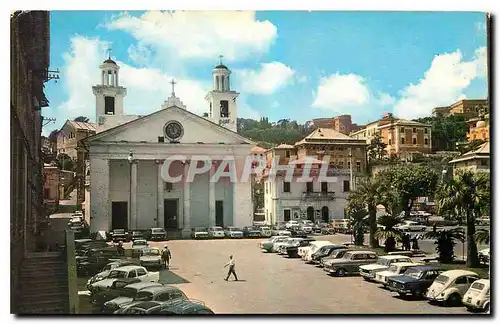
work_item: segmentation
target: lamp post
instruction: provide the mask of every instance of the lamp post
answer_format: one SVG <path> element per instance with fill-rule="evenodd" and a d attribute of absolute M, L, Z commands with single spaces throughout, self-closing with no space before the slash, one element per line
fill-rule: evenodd
<path fill-rule="evenodd" d="M 129 193 L 128 216 L 128 226 L 126 227 L 130 227 L 132 219 L 131 220 L 132 212 L 132 165 L 134 162 L 134 155 L 132 150 L 130 150 L 129 153 L 128 157 L 129 167 Z"/>
<path fill-rule="evenodd" d="M 448 171 L 447 170 L 444 166 L 443 168 L 442 173 L 442 182 L 444 182 L 446 176 Z"/>

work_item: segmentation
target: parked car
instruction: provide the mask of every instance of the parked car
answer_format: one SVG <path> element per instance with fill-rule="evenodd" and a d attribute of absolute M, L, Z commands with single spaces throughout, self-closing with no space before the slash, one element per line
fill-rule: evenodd
<path fill-rule="evenodd" d="M 343 257 L 347 251 L 350 251 L 344 246 L 343 248 L 335 249 L 329 255 L 325 257 L 320 258 L 318 266 L 321 268 L 324 268 L 325 264 L 325 263 L 329 263 L 329 260 L 335 259 L 339 259 Z"/>
<path fill-rule="evenodd" d="M 207 229 L 202 227 L 197 227 L 192 229 L 192 233 L 191 235 L 193 239 L 205 239 L 209 237 L 209 234 Z"/>
<path fill-rule="evenodd" d="M 224 238 L 225 234 L 224 235 L 224 231 L 222 227 L 215 226 L 217 227 L 211 227 L 208 229 L 208 233 L 210 238 Z"/>
<path fill-rule="evenodd" d="M 263 237 L 271 237 L 272 235 L 272 233 L 270 227 L 266 226 L 262 226 L 261 228 L 260 226 L 260 236 Z"/>
<path fill-rule="evenodd" d="M 257 227 L 249 226 L 248 226 L 243 228 L 243 233 L 244 237 L 251 238 L 256 238 L 261 236 L 260 231 Z"/>
<path fill-rule="evenodd" d="M 117 261 L 109 262 L 105 267 L 101 269 L 101 271 L 92 277 L 87 281 L 87 286 L 95 282 L 100 281 L 106 279 L 110 272 L 115 269 L 124 266 L 130 265 L 134 265 L 135 263 L 130 260 L 121 260 Z"/>
<path fill-rule="evenodd" d="M 324 263 L 324 269 L 328 274 L 337 276 L 338 277 L 342 277 L 348 274 L 359 274 L 359 268 L 360 266 L 373 263 L 378 257 L 376 253 L 372 251 L 356 250 L 351 250 L 346 252 L 342 258 L 338 259 L 332 259 Z"/>
<path fill-rule="evenodd" d="M 136 278 L 126 278 L 122 279 L 118 279 L 112 283 L 108 289 L 99 291 L 93 294 L 91 300 L 93 307 L 97 307 L 99 310 L 103 310 L 104 306 L 104 303 L 117 297 L 122 296 L 127 296 L 128 292 L 126 288 L 129 284 L 140 282 L 140 279 Z"/>
<path fill-rule="evenodd" d="M 271 252 L 274 244 L 279 242 L 283 242 L 289 238 L 288 236 L 274 236 L 269 239 L 270 240 L 262 241 L 259 244 L 259 248 L 264 251 L 267 252 Z"/>
<path fill-rule="evenodd" d="M 308 263 L 312 261 L 312 254 L 314 253 L 322 247 L 328 245 L 332 245 L 332 242 L 328 241 L 317 241 L 313 242 L 303 250 L 304 254 L 300 257 L 307 263 Z"/>
<path fill-rule="evenodd" d="M 414 221 L 406 221 L 400 225 L 395 226 L 394 228 L 404 232 L 417 231 L 426 231 L 426 226 Z"/>
<path fill-rule="evenodd" d="M 140 257 L 141 254 L 143 249 L 149 247 L 147 240 L 143 239 L 139 239 L 132 242 L 132 252 L 134 257 Z"/>
<path fill-rule="evenodd" d="M 305 231 L 300 227 L 295 227 L 297 228 L 293 228 L 290 230 L 291 234 L 292 237 L 305 238 L 308 236 L 308 233 Z"/>
<path fill-rule="evenodd" d="M 326 235 L 332 235 L 336 233 L 336 232 L 335 228 L 329 227 L 324 227 L 322 228 L 321 229 L 321 234 Z"/>
<path fill-rule="evenodd" d="M 130 240 L 130 238 L 128 233 L 129 232 L 124 229 L 114 229 L 110 234 L 113 242 L 120 242 L 118 241 L 129 242 Z"/>
<path fill-rule="evenodd" d="M 106 313 L 112 313 L 122 307 L 132 304 L 137 297 L 138 293 L 145 289 L 155 287 L 162 287 L 163 285 L 159 283 L 143 282 L 139 282 L 137 283 L 129 284 L 124 288 L 122 293 L 118 296 L 113 299 L 111 299 L 104 303 L 103 312 Z"/>
<path fill-rule="evenodd" d="M 294 247 L 299 244 L 300 241 L 305 240 L 302 238 L 290 238 L 290 239 L 286 241 L 282 244 L 280 244 L 277 250 L 277 253 L 280 255 L 286 255 L 287 253 L 287 248 L 290 247 Z"/>
<path fill-rule="evenodd" d="M 106 279 L 96 282 L 92 284 L 88 287 L 91 293 L 94 293 L 106 289 L 112 285 L 115 280 L 126 278 L 139 278 L 143 282 L 159 282 L 159 272 L 151 273 L 147 271 L 147 269 L 141 266 L 135 266 L 129 265 L 112 270 Z"/>
<path fill-rule="evenodd" d="M 336 250 L 346 250 L 346 247 L 343 245 L 330 244 L 328 245 L 323 246 L 313 253 L 311 255 L 311 263 L 315 264 L 319 264 L 321 259 L 325 258 L 329 256 Z"/>
<path fill-rule="evenodd" d="M 447 306 L 449 305 L 453 306 L 458 305 L 461 303 L 463 297 L 474 281 L 479 280 L 479 276 L 475 273 L 471 271 L 461 270 L 450 270 L 442 273 L 437 277 L 427 291 L 426 298 L 431 302 L 436 302 Z"/>
<path fill-rule="evenodd" d="M 243 231 L 240 229 L 236 227 L 227 227 L 224 231 L 225 236 L 229 238 L 243 238 Z"/>
<path fill-rule="evenodd" d="M 167 234 L 164 228 L 150 228 L 147 233 L 147 239 L 151 240 L 152 241 L 165 241 L 167 238 Z"/>
<path fill-rule="evenodd" d="M 387 255 L 379 257 L 376 263 L 369 264 L 363 265 L 359 267 L 360 275 L 366 280 L 373 280 L 375 277 L 377 272 L 382 271 L 388 269 L 391 264 L 398 262 L 404 262 L 413 263 L 413 261 L 410 257 L 406 256 L 396 255 Z"/>
<path fill-rule="evenodd" d="M 311 238 L 306 238 L 302 239 L 290 246 L 286 246 L 286 253 L 288 257 L 293 258 L 294 258 L 298 256 L 298 249 L 301 247 L 305 247 L 310 245 L 310 244 L 315 240 Z"/>
<path fill-rule="evenodd" d="M 146 315 L 150 314 L 157 315 L 210 315 L 215 313 L 212 310 L 205 306 L 201 301 L 177 299 L 169 302 L 151 301 L 141 302 L 119 310 L 114 314 L 125 314 Z"/>
<path fill-rule="evenodd" d="M 409 268 L 403 275 L 389 277 L 387 281 L 387 288 L 392 291 L 397 293 L 401 296 L 405 296 L 409 294 L 415 297 L 421 298 L 437 277 L 442 271 L 437 266 L 417 266 Z"/>
<path fill-rule="evenodd" d="M 86 251 L 92 248 L 103 248 L 108 247 L 108 243 L 104 240 L 96 240 L 90 239 L 86 238 L 88 239 L 77 239 L 73 242 L 75 242 L 75 251 L 77 255 L 82 255 Z"/>
<path fill-rule="evenodd" d="M 141 289 L 142 290 L 138 291 L 134 298 L 126 300 L 122 299 L 119 304 L 115 302 L 113 306 L 113 300 L 106 303 L 105 306 L 111 309 L 115 308 L 115 311 L 125 306 L 133 307 L 141 302 L 152 301 L 166 302 L 178 299 L 188 299 L 186 295 L 178 288 L 173 286 L 163 285 L 158 286 L 153 286 Z"/>
<path fill-rule="evenodd" d="M 477 310 L 482 311 L 489 313 L 490 309 L 490 280 L 486 279 L 479 279 L 473 283 L 464 295 L 462 301 L 469 311 L 473 311 Z"/>
<path fill-rule="evenodd" d="M 392 264 L 385 270 L 377 272 L 374 279 L 376 282 L 380 283 L 385 286 L 387 285 L 388 279 L 388 278 L 404 274 L 409 268 L 424 265 L 420 263 L 408 262 L 396 262 Z"/>
<path fill-rule="evenodd" d="M 278 230 L 275 235 L 282 236 L 284 236 L 291 237 L 292 235 L 291 231 L 287 230 Z"/>
<path fill-rule="evenodd" d="M 138 230 L 135 230 L 130 233 L 130 239 L 133 241 L 139 239 L 144 239 L 144 233 L 142 231 Z"/>
<path fill-rule="evenodd" d="M 161 253 L 160 249 L 156 248 L 152 247 L 154 248 L 146 248 L 142 249 L 140 259 L 140 265 L 146 268 L 152 268 L 161 269 L 164 265 L 161 258 Z"/>
<path fill-rule="evenodd" d="M 279 253 L 281 252 L 283 246 L 288 245 L 289 245 L 295 241 L 300 240 L 300 238 L 294 238 L 290 237 L 283 240 L 281 240 L 274 242 L 270 252 Z"/>
<path fill-rule="evenodd" d="M 107 248 L 91 249 L 87 250 L 83 255 L 76 257 L 77 274 L 78 276 L 87 275 L 91 276 L 99 272 L 105 266 L 110 262 L 116 261 L 120 260 L 123 256 L 120 252 L 116 247 L 105 247 Z"/>
<path fill-rule="evenodd" d="M 478 257 L 480 262 L 487 264 L 491 263 L 490 262 L 490 249 L 488 248 L 481 250 L 478 253 Z"/>
<path fill-rule="evenodd" d="M 301 224 L 297 221 L 295 220 L 291 220 L 285 223 L 285 228 L 289 230 L 295 227 L 299 227 L 300 225 Z"/>

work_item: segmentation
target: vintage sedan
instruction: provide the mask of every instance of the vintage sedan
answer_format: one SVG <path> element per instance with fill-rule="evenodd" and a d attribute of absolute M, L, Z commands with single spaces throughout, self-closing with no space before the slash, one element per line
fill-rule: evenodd
<path fill-rule="evenodd" d="M 405 221 L 405 222 L 401 224 L 394 227 L 394 228 L 404 232 L 416 231 L 420 231 L 422 232 L 426 231 L 426 226 L 414 221 Z"/>
<path fill-rule="evenodd" d="M 294 238 L 290 237 L 283 240 L 281 240 L 274 242 L 270 252 L 277 253 L 281 252 L 283 246 L 289 244 L 290 244 L 295 240 L 301 240 L 298 238 Z"/>
<path fill-rule="evenodd" d="M 243 238 L 243 231 L 240 229 L 236 227 L 227 227 L 224 231 L 225 236 L 229 238 Z"/>
<path fill-rule="evenodd" d="M 168 302 L 179 299 L 188 299 L 186 295 L 177 287 L 165 285 L 149 287 L 139 290 L 133 299 L 133 300 L 122 301 L 118 306 L 120 308 L 128 307 L 133 307 L 141 302 L 150 301 Z M 115 307 L 117 306 L 109 305 L 108 306 L 110 309 L 115 308 L 115 312 L 119 309 Z M 107 303 L 111 303 L 111 301 Z"/>
<path fill-rule="evenodd" d="M 427 291 L 426 296 L 425 296 L 430 302 L 434 302 L 448 306 L 455 306 L 461 304 L 462 298 L 473 283 L 480 278 L 475 272 L 463 270 L 450 270 L 442 273 L 437 277 Z"/>
<path fill-rule="evenodd" d="M 266 226 L 262 226 L 261 228 L 260 226 L 260 233 L 261 237 L 270 237 L 272 236 L 272 232 L 270 227 Z"/>
<path fill-rule="evenodd" d="M 388 279 L 388 278 L 404 274 L 409 268 L 424 265 L 420 263 L 408 262 L 396 262 L 392 264 L 391 264 L 388 269 L 381 271 L 377 272 L 374 279 L 376 282 L 380 283 L 385 286 L 387 285 Z"/>
<path fill-rule="evenodd" d="M 154 241 L 165 241 L 167 238 L 167 234 L 164 228 L 152 228 L 148 230 L 147 236 L 149 240 Z"/>
<path fill-rule="evenodd" d="M 333 244 L 328 244 L 321 247 L 313 253 L 311 255 L 311 260 L 310 262 L 314 264 L 319 264 L 321 259 L 325 258 L 329 256 L 336 250 L 344 250 L 348 249 L 343 245 Z"/>
<path fill-rule="evenodd" d="M 462 302 L 466 307 L 470 311 L 477 311 L 475 310 L 483 311 L 489 314 L 490 308 L 490 280 L 486 279 L 481 279 L 474 282 L 470 287 L 463 297 Z"/>
<path fill-rule="evenodd" d="M 138 230 L 134 230 L 133 232 L 132 230 L 131 236 L 130 234 L 131 238 L 132 241 L 140 239 L 144 239 L 144 234 L 143 232 Z"/>
<path fill-rule="evenodd" d="M 209 234 L 207 229 L 202 227 L 196 227 L 192 229 L 192 233 L 191 236 L 193 239 L 204 239 L 209 238 Z"/>
<path fill-rule="evenodd" d="M 98 273 L 92 277 L 87 281 L 87 286 L 88 286 L 98 281 L 100 281 L 106 279 L 110 272 L 115 269 L 124 266 L 131 265 L 135 265 L 135 263 L 130 260 L 117 260 L 119 261 L 114 261 L 109 263 Z"/>
<path fill-rule="evenodd" d="M 282 244 L 280 244 L 277 250 L 277 253 L 280 255 L 287 255 L 287 248 L 291 247 L 295 247 L 304 239 L 300 238 L 290 238 Z"/>
<path fill-rule="evenodd" d="M 246 226 L 248 227 L 244 227 L 243 230 L 244 237 L 251 238 L 256 238 L 261 237 L 261 233 L 259 228 L 251 226 Z"/>
<path fill-rule="evenodd" d="M 132 247 L 133 255 L 137 257 L 139 257 L 141 254 L 143 249 L 149 247 L 147 240 L 143 239 L 138 239 L 134 241 L 133 240 Z"/>
<path fill-rule="evenodd" d="M 141 302 L 119 310 L 114 314 L 123 314 L 146 315 L 152 314 L 155 315 L 207 315 L 215 314 L 212 310 L 205 306 L 204 302 L 193 300 L 176 299 L 168 302 L 150 301 Z"/>
<path fill-rule="evenodd" d="M 146 268 L 152 268 L 161 269 L 164 265 L 163 261 L 162 263 L 161 253 L 160 249 L 156 248 L 144 248 L 141 252 L 140 261 L 140 265 Z"/>
<path fill-rule="evenodd" d="M 377 272 L 382 271 L 388 269 L 391 264 L 398 262 L 404 262 L 413 263 L 413 261 L 410 257 L 406 256 L 396 255 L 387 255 L 379 257 L 376 263 L 363 265 L 359 267 L 360 275 L 366 280 L 374 280 Z"/>
<path fill-rule="evenodd" d="M 325 263 L 329 263 L 329 260 L 338 259 L 342 258 L 348 250 L 345 246 L 343 248 L 335 249 L 329 255 L 325 257 L 320 258 L 319 261 L 318 267 L 323 268 L 324 268 L 325 264 Z"/>
<path fill-rule="evenodd" d="M 283 242 L 289 238 L 288 236 L 274 236 L 269 239 L 270 240 L 263 241 L 259 243 L 259 248 L 264 251 L 267 252 L 271 252 L 274 244 L 279 242 Z"/>
<path fill-rule="evenodd" d="M 113 242 L 120 242 L 118 241 L 129 242 L 130 240 L 130 238 L 128 233 L 129 232 L 124 229 L 115 229 L 110 233 Z"/>
<path fill-rule="evenodd" d="M 298 256 L 298 249 L 302 247 L 306 247 L 312 244 L 315 240 L 316 239 L 311 238 L 303 238 L 296 242 L 291 245 L 287 246 L 286 247 L 286 255 L 291 258 L 294 258 Z"/>
<path fill-rule="evenodd" d="M 214 226 L 216 227 L 211 227 L 208 229 L 208 233 L 210 238 L 224 238 L 225 236 L 223 228 L 218 226 Z"/>
<path fill-rule="evenodd" d="M 100 291 L 92 295 L 92 299 L 91 300 L 93 307 L 97 307 L 99 310 L 103 310 L 104 306 L 104 303 L 120 296 L 126 296 L 127 292 L 126 287 L 130 284 L 141 282 L 139 278 L 126 278 L 122 279 L 119 279 L 113 282 L 113 283 L 108 289 Z"/>
<path fill-rule="evenodd" d="M 359 274 L 359 268 L 360 266 L 373 263 L 378 257 L 376 253 L 372 251 L 356 250 L 351 250 L 346 252 L 342 258 L 338 259 L 332 259 L 324 263 L 324 269 L 329 275 L 333 275 L 338 277 L 342 277 L 348 274 Z"/>
<path fill-rule="evenodd" d="M 103 304 L 103 313 L 112 313 L 120 308 L 125 306 L 131 304 L 137 296 L 138 293 L 144 289 L 152 287 L 160 287 L 163 285 L 159 283 L 138 282 L 138 283 L 129 284 L 125 287 L 120 295 L 114 298 L 109 300 Z"/>
<path fill-rule="evenodd" d="M 421 298 L 436 278 L 442 271 L 437 266 L 417 266 L 409 268 L 403 275 L 389 277 L 386 286 L 391 291 L 396 292 L 401 296 L 405 296 L 409 294 L 414 297 Z"/>
<path fill-rule="evenodd" d="M 113 282 L 119 279 L 130 278 L 137 278 L 144 282 L 159 282 L 159 272 L 152 273 L 148 272 L 147 269 L 141 266 L 135 266 L 129 265 L 112 270 L 106 279 L 96 282 L 88 286 L 90 293 L 95 293 L 102 290 L 105 290 L 111 286 Z"/>
<path fill-rule="evenodd" d="M 329 241 L 316 241 L 311 243 L 308 247 L 307 245 L 305 252 L 302 256 L 301 259 L 307 263 L 310 263 L 312 260 L 312 254 L 314 253 L 324 246 L 332 245 L 333 243 Z"/>
<path fill-rule="evenodd" d="M 488 248 L 481 250 L 478 253 L 478 257 L 480 262 L 487 264 L 489 264 L 490 260 L 490 249 Z"/>

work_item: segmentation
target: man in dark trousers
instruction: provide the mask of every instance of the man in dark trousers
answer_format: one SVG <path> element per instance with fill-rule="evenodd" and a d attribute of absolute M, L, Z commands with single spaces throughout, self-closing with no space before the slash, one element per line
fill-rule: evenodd
<path fill-rule="evenodd" d="M 229 278 L 231 274 L 233 274 L 235 278 L 235 281 L 239 281 L 238 280 L 235 270 L 235 264 L 232 254 L 229 258 L 229 262 L 223 267 L 225 267 L 229 266 L 227 277 L 223 280 L 228 281 Z"/>
<path fill-rule="evenodd" d="M 164 250 L 162 252 L 162 260 L 164 263 L 165 269 L 167 269 L 169 268 L 169 264 L 171 257 L 171 252 L 166 244 L 164 247 Z"/>
<path fill-rule="evenodd" d="M 123 242 L 121 241 L 120 240 L 117 247 L 117 251 L 119 255 L 124 256 L 125 254 L 125 249 L 123 247 Z"/>

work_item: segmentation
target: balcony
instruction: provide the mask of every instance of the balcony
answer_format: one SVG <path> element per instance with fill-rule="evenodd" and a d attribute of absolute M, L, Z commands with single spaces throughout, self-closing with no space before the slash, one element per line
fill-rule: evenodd
<path fill-rule="evenodd" d="M 302 199 L 311 200 L 331 200 L 335 199 L 335 192 L 307 192 L 307 191 L 302 193 Z"/>

